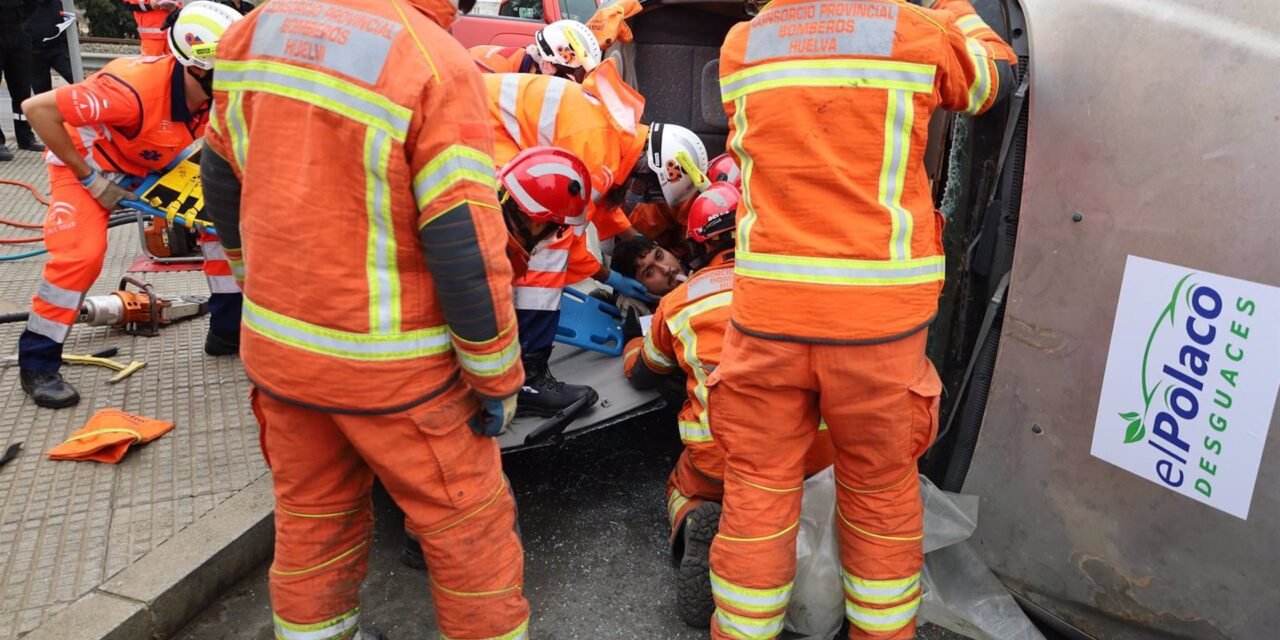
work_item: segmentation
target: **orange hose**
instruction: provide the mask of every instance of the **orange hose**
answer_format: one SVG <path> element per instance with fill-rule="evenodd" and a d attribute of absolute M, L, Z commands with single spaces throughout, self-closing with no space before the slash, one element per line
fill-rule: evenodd
<path fill-rule="evenodd" d="M 28 183 L 14 180 L 4 179 L 0 179 L 0 184 L 4 184 L 21 187 L 27 190 L 42 204 L 48 206 L 50 203 L 34 186 Z M 43 223 L 28 223 L 0 218 L 0 224 L 3 224 L 20 228 L 31 229 L 43 229 Z M 24 239 L 18 242 L 29 241 Z"/>

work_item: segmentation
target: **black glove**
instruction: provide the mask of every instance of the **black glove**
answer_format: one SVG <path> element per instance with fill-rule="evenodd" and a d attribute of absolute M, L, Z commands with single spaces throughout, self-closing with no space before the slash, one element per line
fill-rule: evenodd
<path fill-rule="evenodd" d="M 626 313 L 622 327 L 623 331 L 623 345 L 628 344 L 633 338 L 643 337 L 643 331 L 636 313 L 634 309 L 630 309 Z"/>

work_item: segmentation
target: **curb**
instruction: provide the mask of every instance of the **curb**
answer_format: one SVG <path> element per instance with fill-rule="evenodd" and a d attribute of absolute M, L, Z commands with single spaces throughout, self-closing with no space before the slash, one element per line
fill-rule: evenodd
<path fill-rule="evenodd" d="M 223 593 L 269 557 L 273 549 L 274 532 L 272 518 L 274 503 L 271 476 L 267 473 L 25 636 L 24 640 L 167 640 Z"/>

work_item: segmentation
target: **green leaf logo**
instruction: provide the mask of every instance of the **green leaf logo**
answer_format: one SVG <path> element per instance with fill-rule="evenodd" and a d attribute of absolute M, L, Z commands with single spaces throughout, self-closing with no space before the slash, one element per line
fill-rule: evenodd
<path fill-rule="evenodd" d="M 1128 423 L 1125 436 L 1125 443 L 1129 444 L 1144 440 L 1146 432 L 1145 427 L 1142 423 L 1141 415 L 1136 412 L 1117 414 Z"/>

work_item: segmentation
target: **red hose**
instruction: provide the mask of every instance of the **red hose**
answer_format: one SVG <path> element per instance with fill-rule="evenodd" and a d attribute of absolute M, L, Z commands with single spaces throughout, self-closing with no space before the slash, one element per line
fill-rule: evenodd
<path fill-rule="evenodd" d="M 0 244 L 14 244 L 35 243 L 40 242 L 44 239 L 41 237 L 33 237 L 29 238 L 0 238 Z"/>
<path fill-rule="evenodd" d="M 34 186 L 28 183 L 14 180 L 4 179 L 0 179 L 0 184 L 6 184 L 21 187 L 26 189 L 42 204 L 48 206 L 50 203 Z M 26 223 L 3 218 L 0 218 L 0 224 L 3 224 L 20 228 L 29 229 L 43 229 L 43 223 Z M 22 239 L 17 242 L 39 241 L 33 240 Z M 16 243 L 14 242 L 5 242 L 8 243 Z"/>

